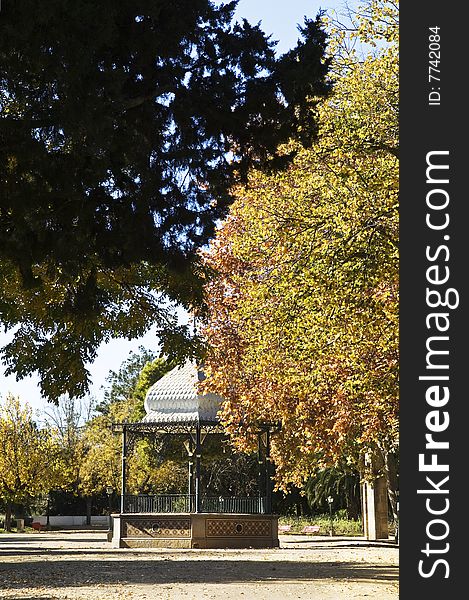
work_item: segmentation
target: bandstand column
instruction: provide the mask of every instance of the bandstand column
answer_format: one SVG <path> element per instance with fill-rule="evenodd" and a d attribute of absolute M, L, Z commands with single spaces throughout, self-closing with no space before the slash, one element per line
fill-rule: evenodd
<path fill-rule="evenodd" d="M 260 431 L 257 435 L 258 453 L 257 451 L 258 473 L 258 489 L 259 501 L 261 504 L 261 512 L 265 512 L 265 507 L 263 503 L 263 499 L 264 495 L 263 491 L 264 487 L 263 475 L 264 471 L 263 467 L 264 463 L 262 452 L 262 434 Z"/>
<path fill-rule="evenodd" d="M 126 485 L 126 473 L 127 451 L 127 429 L 124 424 L 122 432 L 122 449 L 121 472 L 121 513 L 125 513 L 125 507 Z"/>
<path fill-rule="evenodd" d="M 193 463 L 192 456 L 190 456 L 188 462 L 188 492 L 189 498 L 190 498 L 193 492 L 193 487 L 192 483 L 193 477 Z"/>
<path fill-rule="evenodd" d="M 271 515 L 272 511 L 272 488 L 271 473 L 270 450 L 270 430 L 271 429 L 267 428 L 266 433 L 266 449 L 265 466 L 266 488 L 266 513 Z"/>
<path fill-rule="evenodd" d="M 196 429 L 196 437 L 195 460 L 195 510 L 197 513 L 201 512 L 201 497 L 200 478 L 201 444 L 201 435 L 200 424 L 197 424 Z"/>

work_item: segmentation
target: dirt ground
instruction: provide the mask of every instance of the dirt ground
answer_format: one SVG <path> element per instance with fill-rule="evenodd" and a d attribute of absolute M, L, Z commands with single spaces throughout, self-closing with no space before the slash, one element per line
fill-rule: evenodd
<path fill-rule="evenodd" d="M 204 600 L 209 599 L 232 600 L 353 600 L 359 598 L 383 600 L 398 600 L 398 548 L 393 541 L 378 543 L 367 542 L 362 538 L 334 538 L 318 536 L 281 536 L 279 549 L 213 550 L 180 550 L 162 549 L 148 550 L 110 549 L 105 532 L 87 531 L 77 532 L 64 531 L 29 534 L 0 534 L 0 598 L 7 600 L 125 600 Z"/>

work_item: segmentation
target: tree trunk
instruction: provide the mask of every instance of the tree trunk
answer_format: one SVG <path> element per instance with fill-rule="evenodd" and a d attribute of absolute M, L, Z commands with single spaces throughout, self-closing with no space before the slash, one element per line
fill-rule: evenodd
<path fill-rule="evenodd" d="M 5 521 L 4 528 L 5 526 L 5 531 L 10 532 L 11 530 L 12 504 L 9 502 L 6 503 L 5 512 Z"/>
<path fill-rule="evenodd" d="M 398 488 L 397 465 L 396 456 L 394 453 L 386 452 L 384 453 L 384 467 L 387 483 L 388 496 L 391 507 L 394 522 L 397 522 L 398 516 L 397 506 L 398 498 Z"/>
<path fill-rule="evenodd" d="M 91 525 L 91 521 L 92 503 L 92 497 L 87 495 L 86 500 L 86 525 L 89 526 Z"/>
<path fill-rule="evenodd" d="M 349 490 L 346 495 L 346 504 L 347 518 L 350 520 L 358 521 L 361 511 L 361 503 L 359 485 L 357 493 L 353 488 Z"/>
<path fill-rule="evenodd" d="M 383 453 L 375 449 L 364 455 L 362 485 L 361 483 L 362 498 L 364 535 L 368 540 L 388 539 L 388 487 L 385 473 Z"/>

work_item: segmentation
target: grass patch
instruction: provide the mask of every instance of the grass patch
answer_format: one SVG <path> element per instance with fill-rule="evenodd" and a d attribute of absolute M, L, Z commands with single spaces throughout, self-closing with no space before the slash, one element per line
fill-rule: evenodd
<path fill-rule="evenodd" d="M 329 514 L 321 514 L 313 517 L 305 517 L 283 516 L 279 517 L 279 525 L 290 525 L 291 529 L 288 533 L 297 534 L 301 534 L 304 527 L 311 525 L 318 525 L 320 529 L 317 535 L 330 535 L 331 525 L 331 520 Z M 332 523 L 334 535 L 343 536 L 363 536 L 363 530 L 361 521 L 357 521 L 349 520 L 339 515 L 333 515 Z"/>
<path fill-rule="evenodd" d="M 301 534 L 304 526 L 316 525 L 320 526 L 320 530 L 316 535 L 330 535 L 331 527 L 331 519 L 329 514 L 321 514 L 310 517 L 279 516 L 279 525 L 290 525 L 291 529 L 287 532 L 282 532 L 288 534 Z M 333 531 L 333 535 L 338 536 L 364 536 L 363 527 L 361 519 L 357 521 L 347 519 L 340 513 L 333 515 L 332 521 Z M 389 521 L 389 535 L 395 535 L 395 524 Z"/>

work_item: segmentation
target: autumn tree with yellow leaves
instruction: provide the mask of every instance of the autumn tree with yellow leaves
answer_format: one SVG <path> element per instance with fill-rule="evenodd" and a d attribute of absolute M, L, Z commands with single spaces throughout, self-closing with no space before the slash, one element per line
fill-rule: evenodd
<path fill-rule="evenodd" d="M 352 25 L 347 32 L 329 22 L 334 94 L 319 106 L 319 140 L 312 149 L 299 148 L 293 141 L 282 149 L 297 155 L 287 172 L 269 175 L 251 170 L 247 188 L 238 188 L 234 205 L 206 255 L 206 262 L 217 274 L 206 286 L 208 312 L 203 330 L 207 340 L 206 386 L 224 397 L 223 421 L 239 449 L 249 449 L 257 422 L 279 421 L 282 431 L 274 437 L 272 452 L 278 486 L 300 485 L 319 468 L 344 460 L 360 469 L 366 454 L 379 455 L 384 465 L 391 502 L 395 501 L 395 463 L 398 435 L 398 6 L 387 0 L 371 0 L 352 15 Z"/>
<path fill-rule="evenodd" d="M 0 407 L 0 497 L 5 505 L 5 529 L 10 531 L 11 523 L 12 509 L 14 505 L 27 503 L 42 493 L 46 493 L 61 480 L 61 460 L 59 446 L 50 428 L 39 428 L 33 418 L 32 409 L 27 403 L 23 404 L 16 396 L 8 395 L 4 403 Z"/>

